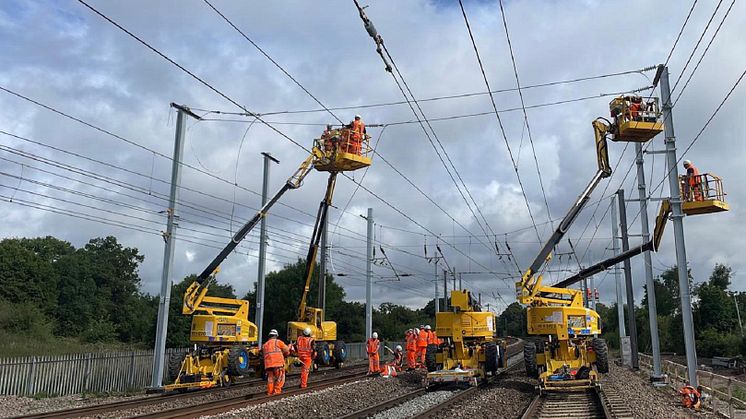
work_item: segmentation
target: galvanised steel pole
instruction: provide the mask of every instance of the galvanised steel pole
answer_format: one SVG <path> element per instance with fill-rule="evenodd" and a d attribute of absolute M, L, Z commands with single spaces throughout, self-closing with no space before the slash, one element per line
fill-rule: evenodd
<path fill-rule="evenodd" d="M 167 211 L 167 228 L 164 237 L 165 242 L 157 321 L 157 325 L 151 385 L 154 389 L 162 386 L 163 374 L 165 363 L 165 353 L 172 280 L 172 268 L 174 255 L 176 222 L 176 207 L 178 199 L 181 174 L 181 163 L 187 116 L 193 116 L 200 119 L 187 108 L 173 103 L 170 105 L 177 109 L 177 117 L 173 158 L 169 203 Z"/>
<path fill-rule="evenodd" d="M 661 368 L 660 349 L 657 316 L 657 308 L 655 290 L 652 267 L 652 260 L 650 251 L 643 252 L 648 302 L 648 308 L 651 342 L 653 365 L 653 369 L 651 378 L 655 381 L 661 379 Z M 647 206 L 648 201 L 645 178 L 643 148 L 641 143 L 635 143 L 638 186 L 638 195 L 640 206 L 642 243 L 646 243 L 650 240 L 649 233 L 649 226 Z"/>
<path fill-rule="evenodd" d="M 263 214 L 260 224 L 260 230 L 259 253 L 257 282 L 256 303 L 256 322 L 258 330 L 258 344 L 261 348 L 263 341 L 263 329 L 264 307 L 265 292 L 266 248 L 267 243 L 266 220 L 267 214 Z M 266 152 L 262 152 L 263 158 L 263 177 L 262 200 L 262 208 L 268 202 L 268 194 L 270 171 L 270 162 L 279 163 L 278 160 Z"/>
<path fill-rule="evenodd" d="M 665 145 L 669 181 L 670 197 L 675 244 L 683 326 L 685 349 L 687 361 L 688 380 L 690 385 L 698 387 L 697 373 L 697 358 L 688 273 L 687 261 L 683 225 L 683 215 L 681 196 L 679 185 L 674 128 L 673 124 L 668 67 L 663 67 L 660 79 L 661 98 L 664 123 Z"/>

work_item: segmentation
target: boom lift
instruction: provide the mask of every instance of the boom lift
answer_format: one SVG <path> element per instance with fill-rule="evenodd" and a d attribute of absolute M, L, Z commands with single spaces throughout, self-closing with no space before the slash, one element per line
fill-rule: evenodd
<path fill-rule="evenodd" d="M 593 385 L 597 379 L 597 373 L 593 367 L 602 373 L 608 372 L 608 351 L 605 341 L 594 336 L 600 335 L 599 317 L 596 312 L 584 307 L 582 291 L 561 286 L 550 286 L 542 284 L 542 275 L 537 275 L 542 266 L 551 259 L 553 249 L 559 243 L 589 199 L 591 194 L 601 180 L 611 176 L 607 146 L 607 135 L 614 141 L 637 142 L 648 141 L 663 130 L 656 98 L 643 106 L 635 97 L 621 96 L 611 101 L 610 109 L 613 122 L 600 117 L 593 121 L 598 169 L 588 185 L 573 204 L 565 216 L 522 277 L 516 284 L 516 293 L 518 302 L 527 306 L 528 334 L 541 336 L 534 342 L 527 342 L 524 346 L 524 357 L 527 374 L 540 379 L 540 390 L 585 387 Z"/>
<path fill-rule="evenodd" d="M 449 310 L 436 313 L 436 333 L 443 341 L 441 345 L 429 344 L 426 351 L 426 365 L 428 372 L 424 382 L 427 386 L 448 383 L 465 383 L 473 385 L 486 378 L 488 373 L 494 376 L 500 368 L 505 368 L 505 342 L 495 338 L 496 328 L 495 314 L 490 311 L 484 312 L 468 290 L 452 290 L 451 295 L 451 306 Z"/>
<path fill-rule="evenodd" d="M 248 374 L 252 368 L 257 372 L 262 370 L 260 350 L 256 344 L 258 337 L 258 327 L 248 320 L 249 302 L 244 300 L 207 296 L 209 286 L 215 281 L 219 266 L 287 191 L 299 188 L 305 178 L 313 169 L 330 172 L 331 191 L 337 172 L 369 166 L 371 162 L 368 135 L 356 142 L 349 127 L 333 130 L 327 130 L 320 139 L 315 139 L 310 154 L 276 194 L 245 224 L 234 235 L 231 240 L 187 289 L 184 295 L 182 313 L 192 316 L 190 339 L 194 345 L 190 351 L 169 361 L 169 376 L 173 383 L 165 386 L 165 390 L 181 390 L 229 385 L 239 377 Z M 332 321 L 321 324 L 332 324 L 333 333 L 336 334 L 336 324 Z M 326 195 L 330 203 L 331 193 L 328 186 Z M 323 320 L 323 311 L 315 309 L 319 316 Z"/>
<path fill-rule="evenodd" d="M 338 140 L 343 145 L 332 148 L 336 150 L 324 164 L 319 163 L 315 166 L 316 170 L 330 172 L 324 197 L 320 203 L 306 259 L 305 278 L 303 293 L 299 303 L 296 320 L 287 323 L 287 340 L 293 342 L 299 337 L 305 328 L 310 328 L 316 341 L 314 367 L 323 366 L 333 366 L 339 369 L 346 359 L 347 354 L 345 342 L 337 340 L 337 322 L 325 320 L 323 308 L 308 306 L 308 298 L 321 238 L 328 214 L 328 209 L 331 205 L 338 172 L 358 170 L 371 164 L 369 141 L 369 136 L 363 134 L 362 147 L 358 153 L 355 146 L 345 147 L 344 144 L 349 144 L 353 132 L 345 127 L 341 131 L 328 132 L 318 141 L 327 145 Z"/>

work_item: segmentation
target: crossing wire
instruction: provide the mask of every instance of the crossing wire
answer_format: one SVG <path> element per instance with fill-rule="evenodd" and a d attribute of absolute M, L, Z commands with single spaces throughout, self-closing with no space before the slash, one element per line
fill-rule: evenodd
<path fill-rule="evenodd" d="M 698 1 L 699 0 L 694 0 L 689 10 L 685 20 L 678 34 L 670 51 L 669 52 L 664 64 L 666 67 L 679 41 L 686 26 Z"/>
<path fill-rule="evenodd" d="M 438 149 L 433 141 L 433 137 L 440 147 L 442 153 L 447 159 L 456 175 L 487 226 L 491 230 L 490 226 L 473 197 L 470 191 L 452 161 L 450 157 L 423 111 L 409 86 L 404 78 L 390 53 L 384 44 L 383 48 L 399 78 L 399 81 L 392 71 L 391 75 L 397 86 L 407 101 L 418 123 L 442 164 L 463 200 L 472 214 L 481 230 L 486 234 L 488 233 L 466 197 L 460 187 Z M 433 135 L 430 136 L 422 121 L 423 119 L 426 123 Z M 422 117 L 422 120 L 412 105 L 413 101 Z M 409 94 L 409 98 L 402 87 L 402 83 Z"/>
<path fill-rule="evenodd" d="M 460 0 L 459 1 L 466 26 L 477 60 L 484 81 L 492 104 L 495 115 L 511 161 L 528 211 L 528 213 L 538 239 L 541 241 L 541 237 L 537 227 L 535 218 L 531 209 L 530 204 L 523 185 L 516 162 L 505 131 L 501 118 L 497 109 L 497 106 L 489 84 L 481 58 L 471 29 L 468 18 L 463 7 L 463 2 Z"/>
<path fill-rule="evenodd" d="M 264 116 L 291 114 L 316 113 L 340 110 L 351 110 L 393 106 L 406 105 L 407 101 L 390 101 L 369 104 L 351 105 L 333 107 L 329 107 L 318 109 L 299 109 L 293 110 L 260 112 L 259 115 Z M 520 87 L 524 91 L 530 89 L 555 86 L 626 75 L 638 74 L 655 69 L 655 65 L 641 69 L 629 70 L 602 74 L 598 75 L 581 77 L 527 85 Z M 488 95 L 488 92 L 481 91 L 475 92 L 438 96 L 421 99 L 417 99 L 419 103 L 465 98 Z M 196 111 L 220 114 L 242 116 L 252 116 L 242 112 L 237 112 L 221 110 L 212 110 L 196 107 L 190 108 Z M 493 94 L 499 93 L 516 92 L 518 88 L 505 88 L 493 90 Z"/>
<path fill-rule="evenodd" d="M 709 50 L 713 42 L 717 36 L 724 23 L 730 12 L 735 4 L 735 0 L 733 0 L 721 20 L 719 24 L 708 43 L 706 47 L 686 81 L 684 85 L 674 101 L 673 107 L 675 107 L 679 99 L 690 82 L 700 65 L 705 56 Z"/>
<path fill-rule="evenodd" d="M 342 125 L 343 121 L 296 79 L 275 60 L 257 44 L 244 32 L 235 25 L 230 19 L 207 0 L 202 0 L 229 25 L 234 29 L 247 41 L 252 45 L 289 78 L 328 113 L 334 117 Z M 434 204 L 450 218 L 455 221 L 455 219 L 439 205 L 435 202 L 399 170 L 385 159 L 376 151 L 377 147 L 374 146 L 373 150 L 382 160 L 399 174 L 403 178 L 419 192 Z M 351 201 L 358 189 L 357 187 L 345 206 L 344 212 Z M 468 231 L 465 227 L 459 223 L 461 227 Z M 363 180 L 367 172 L 367 167 L 364 175 Z M 488 249 L 490 247 L 485 244 Z"/>
<path fill-rule="evenodd" d="M 718 11 L 722 4 L 723 0 L 719 0 L 717 5 L 700 36 L 688 58 L 683 68 L 676 81 L 671 89 L 672 94 L 674 92 L 690 63 L 700 44 L 706 33 L 713 21 Z"/>
<path fill-rule="evenodd" d="M 546 194 L 543 182 L 543 178 L 537 157 L 535 149 L 530 125 L 526 110 L 526 107 L 521 86 L 512 44 L 507 24 L 505 11 L 503 4 L 503 0 L 499 0 L 499 4 L 502 18 L 503 25 L 510 54 L 512 65 L 522 109 L 527 133 L 533 156 L 538 176 L 540 188 L 547 211 L 547 217 L 550 222 L 551 227 L 553 228 L 551 213 Z M 458 0 L 465 18 L 466 20 L 466 16 L 462 1 Z M 519 158 L 520 156 L 520 145 L 519 147 Z"/>

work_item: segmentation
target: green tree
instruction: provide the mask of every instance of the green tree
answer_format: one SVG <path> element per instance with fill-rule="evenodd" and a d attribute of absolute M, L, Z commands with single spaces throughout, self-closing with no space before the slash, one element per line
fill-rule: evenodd
<path fill-rule="evenodd" d="M 523 337 L 527 336 L 527 325 L 526 308 L 515 302 L 509 304 L 506 308 L 497 318 L 497 329 L 500 335 L 506 335 L 510 336 Z"/>
<path fill-rule="evenodd" d="M 710 285 L 724 291 L 727 290 L 731 283 L 732 272 L 732 268 L 726 265 L 718 263 L 715 266 L 710 276 L 709 281 Z"/>

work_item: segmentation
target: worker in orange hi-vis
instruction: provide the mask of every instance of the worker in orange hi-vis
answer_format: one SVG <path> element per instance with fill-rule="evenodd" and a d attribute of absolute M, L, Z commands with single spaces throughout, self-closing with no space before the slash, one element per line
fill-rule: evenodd
<path fill-rule="evenodd" d="M 350 127 L 352 131 L 352 134 L 350 140 L 350 153 L 361 155 L 362 142 L 365 137 L 366 131 L 365 125 L 362 120 L 360 115 L 355 115 L 354 120 L 350 123 Z"/>
<path fill-rule="evenodd" d="M 269 333 L 269 339 L 262 347 L 265 371 L 267 375 L 267 395 L 277 395 L 281 394 L 285 379 L 285 357 L 289 355 L 289 347 L 283 341 L 279 339 L 277 330 L 273 329 Z"/>
<path fill-rule="evenodd" d="M 307 326 L 303 331 L 303 335 L 298 337 L 296 344 L 296 350 L 299 360 L 302 364 L 300 380 L 300 388 L 307 388 L 309 375 L 311 370 L 315 343 L 311 334 L 312 330 Z"/>
<path fill-rule="evenodd" d="M 703 201 L 702 184 L 702 180 L 698 168 L 692 164 L 691 160 L 684 160 L 683 165 L 687 172 L 686 177 L 685 194 L 684 201 Z"/>
<path fill-rule="evenodd" d="M 428 345 L 434 344 L 435 345 L 439 345 L 440 341 L 437 336 L 437 333 L 433 330 L 431 328 L 428 324 L 425 329 L 428 331 Z"/>
<path fill-rule="evenodd" d="M 380 373 L 380 363 L 379 353 L 380 343 L 377 332 L 373 332 L 371 337 L 367 341 L 367 353 L 369 361 L 369 369 L 367 375 L 377 374 Z"/>
<path fill-rule="evenodd" d="M 417 362 L 416 358 L 417 346 L 417 337 L 413 329 L 409 329 L 405 334 L 406 344 L 405 344 L 407 359 L 407 370 L 415 370 Z"/>
<path fill-rule="evenodd" d="M 428 338 L 428 333 L 423 326 L 418 332 L 417 337 L 417 341 L 416 345 L 417 349 L 416 359 L 421 365 L 424 364 Z"/>

